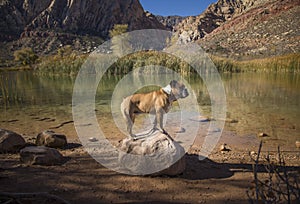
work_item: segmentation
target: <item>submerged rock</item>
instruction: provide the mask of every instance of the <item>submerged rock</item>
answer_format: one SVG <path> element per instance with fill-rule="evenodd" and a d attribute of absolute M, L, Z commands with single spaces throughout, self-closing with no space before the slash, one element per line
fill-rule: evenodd
<path fill-rule="evenodd" d="M 39 133 L 36 139 L 36 145 L 41 146 L 45 146 L 55 148 L 62 148 L 67 144 L 67 140 L 65 135 L 59 134 L 58 134 L 53 131 L 46 130 L 45 132 Z"/>
<path fill-rule="evenodd" d="M 23 137 L 20 135 L 14 132 L 8 130 L 0 129 L 0 153 L 14 153 L 19 152 L 20 149 L 24 147 L 26 143 Z"/>

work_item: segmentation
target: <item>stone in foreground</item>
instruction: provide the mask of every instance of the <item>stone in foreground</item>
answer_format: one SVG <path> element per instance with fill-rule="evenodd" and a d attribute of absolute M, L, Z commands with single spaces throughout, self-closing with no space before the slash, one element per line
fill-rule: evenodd
<path fill-rule="evenodd" d="M 65 135 L 59 134 L 58 134 L 53 131 L 46 130 L 45 132 L 39 133 L 36 139 L 36 145 L 40 146 L 44 146 L 54 148 L 62 148 L 67 144 L 67 140 Z"/>
<path fill-rule="evenodd" d="M 127 138 L 121 141 L 120 146 L 119 162 L 122 164 L 122 168 L 126 169 L 129 174 L 140 175 L 166 175 L 173 176 L 181 174 L 184 172 L 186 165 L 184 156 L 185 152 L 184 148 L 175 141 L 174 141 L 168 136 L 157 131 L 156 132 L 146 137 L 134 139 L 132 138 Z"/>
<path fill-rule="evenodd" d="M 19 152 L 20 149 L 24 147 L 26 143 L 23 137 L 20 135 L 14 132 L 8 130 L 0 129 L 0 153 L 14 153 Z"/>
<path fill-rule="evenodd" d="M 31 146 L 25 148 L 20 151 L 20 161 L 28 165 L 44 165 L 48 166 L 53 165 L 58 165 L 64 163 L 66 160 L 61 154 L 58 150 L 55 149 L 42 146 Z"/>

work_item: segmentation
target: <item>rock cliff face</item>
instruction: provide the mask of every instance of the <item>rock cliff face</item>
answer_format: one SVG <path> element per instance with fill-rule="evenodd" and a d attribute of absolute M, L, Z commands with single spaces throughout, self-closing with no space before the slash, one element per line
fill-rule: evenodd
<path fill-rule="evenodd" d="M 176 16 L 164 16 L 156 15 L 157 20 L 161 23 L 167 28 L 172 31 L 174 30 L 174 28 L 186 18 L 188 17 Z"/>
<path fill-rule="evenodd" d="M 210 5 L 203 13 L 197 16 L 191 16 L 185 19 L 175 27 L 176 34 L 180 37 L 183 42 L 195 41 L 203 37 L 214 30 L 221 25 L 230 20 L 234 17 L 256 6 L 268 1 L 269 0 L 220 0 L 215 3 Z"/>
<path fill-rule="evenodd" d="M 154 18 L 147 17 L 141 5 L 138 0 L 2 0 L 0 3 L 0 28 L 1 32 L 0 39 L 5 40 L 17 39 L 21 35 L 26 36 L 30 35 L 30 31 L 37 30 L 51 30 L 76 34 L 86 34 L 104 37 L 107 37 L 108 31 L 112 28 L 114 24 L 128 24 L 130 30 L 153 28 L 159 28 L 164 29 L 165 27 Z"/>

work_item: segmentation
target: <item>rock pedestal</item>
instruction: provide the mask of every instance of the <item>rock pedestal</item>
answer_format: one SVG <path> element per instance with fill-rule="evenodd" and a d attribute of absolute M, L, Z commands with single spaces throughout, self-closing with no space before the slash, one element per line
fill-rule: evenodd
<path fill-rule="evenodd" d="M 168 136 L 157 131 L 149 136 L 135 139 L 131 138 L 127 138 L 121 141 L 120 146 L 119 161 L 124 169 L 128 170 L 128 174 L 141 175 L 165 175 L 174 176 L 183 173 L 185 169 L 185 152 L 184 148 L 175 141 L 174 141 Z"/>
<path fill-rule="evenodd" d="M 23 137 L 20 135 L 14 132 L 8 130 L 0 129 L 0 153 L 14 153 L 19 152 L 20 149 L 24 147 L 26 143 Z"/>
<path fill-rule="evenodd" d="M 38 135 L 36 139 L 36 145 L 41 146 L 45 146 L 53 148 L 62 148 L 67 144 L 67 140 L 65 135 L 59 134 L 58 134 L 53 131 L 51 131 L 47 130 L 39 134 Z"/>
<path fill-rule="evenodd" d="M 28 165 L 45 165 L 47 166 L 52 165 L 56 165 L 61 164 L 65 162 L 65 158 L 62 156 L 60 152 L 55 149 L 42 146 L 32 146 L 24 148 L 20 152 L 20 161 Z"/>

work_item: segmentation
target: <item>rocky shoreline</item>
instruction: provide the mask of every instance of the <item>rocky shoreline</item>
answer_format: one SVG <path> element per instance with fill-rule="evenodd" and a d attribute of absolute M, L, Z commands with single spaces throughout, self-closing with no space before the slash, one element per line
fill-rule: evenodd
<path fill-rule="evenodd" d="M 87 202 L 91 203 L 140 202 L 184 202 L 193 203 L 197 202 L 204 203 L 245 203 L 249 199 L 246 193 L 253 185 L 253 166 L 254 162 L 251 158 L 257 155 L 258 147 L 242 148 L 238 144 L 224 146 L 221 140 L 214 151 L 205 159 L 198 156 L 202 146 L 194 144 L 185 155 L 186 167 L 182 174 L 175 176 L 130 176 L 121 174 L 108 169 L 104 167 L 93 159 L 91 157 L 75 138 L 68 138 L 68 145 L 58 150 L 65 162 L 48 165 L 38 164 L 33 165 L 29 162 L 24 163 L 18 153 L 12 153 L 0 154 L 0 180 L 1 184 L 0 188 L 0 192 L 23 193 L 37 193 L 46 192 L 48 196 L 57 196 L 70 203 L 78 203 Z M 300 172 L 300 151 L 282 151 L 288 171 L 292 173 Z M 267 154 L 275 163 L 277 156 L 277 150 L 272 151 L 264 144 L 260 154 L 260 161 L 263 165 Z M 261 178 L 269 176 L 263 168 L 257 173 Z M 110 141 L 114 144 L 119 144 L 117 139 Z M 55 203 L 61 203 L 54 199 Z M 0 200 L 5 198 L 0 196 Z"/>
<path fill-rule="evenodd" d="M 32 149 L 40 156 L 45 149 L 54 149 L 47 147 L 32 147 L 33 138 L 25 136 L 25 140 L 32 144 L 21 151 L 21 156 L 17 153 L 10 153 L 0 154 L 0 180 L 1 184 L 0 192 L 12 192 L 15 196 L 19 193 L 30 193 L 29 195 L 39 195 L 29 199 L 34 201 L 38 199 L 47 199 L 52 196 L 56 196 L 70 203 L 80 203 L 84 202 L 95 203 L 109 202 L 113 203 L 120 202 L 172 202 L 193 203 L 197 202 L 204 203 L 224 203 L 246 203 L 250 198 L 246 195 L 253 187 L 253 157 L 257 157 L 258 145 L 244 147 L 237 144 L 224 145 L 224 140 L 220 141 L 214 151 L 205 159 L 201 158 L 199 154 L 201 147 L 195 143 L 185 155 L 185 170 L 177 176 L 131 176 L 118 173 L 104 167 L 92 158 L 76 138 L 69 137 L 66 145 L 65 137 L 50 130 L 39 134 L 37 142 L 44 145 L 54 144 L 58 153 L 50 153 L 50 155 L 63 159 L 58 162 L 42 163 L 46 160 L 34 160 L 42 162 L 35 164 L 28 160 L 28 152 L 32 153 Z M 300 155 L 299 151 L 281 151 L 288 172 L 293 173 L 300 172 Z M 275 164 L 279 155 L 276 150 L 272 151 L 264 144 L 260 154 L 260 169 L 257 176 L 268 179 L 268 173 L 263 168 L 267 154 Z M 120 142 L 117 137 L 110 142 L 116 145 Z M 40 198 L 40 192 L 46 192 L 46 197 Z M 233 136 L 227 132 L 223 132 L 229 138 Z M 52 203 L 61 203 L 54 199 Z M 52 142 L 55 138 L 60 142 Z M 5 198 L 0 195 L 0 200 Z M 48 134 L 52 135 L 50 140 Z"/>

